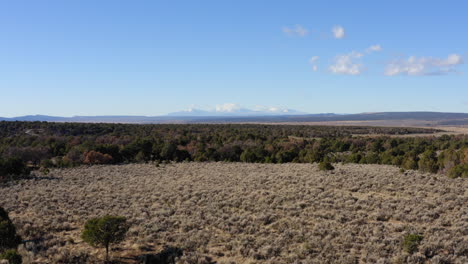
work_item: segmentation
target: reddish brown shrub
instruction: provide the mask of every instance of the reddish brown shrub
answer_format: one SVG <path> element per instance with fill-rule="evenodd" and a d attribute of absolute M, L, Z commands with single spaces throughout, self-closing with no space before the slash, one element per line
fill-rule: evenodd
<path fill-rule="evenodd" d="M 113 159 L 111 155 L 107 154 L 105 154 L 95 151 L 90 151 L 86 153 L 85 153 L 83 162 L 86 164 L 109 164 L 111 163 Z"/>

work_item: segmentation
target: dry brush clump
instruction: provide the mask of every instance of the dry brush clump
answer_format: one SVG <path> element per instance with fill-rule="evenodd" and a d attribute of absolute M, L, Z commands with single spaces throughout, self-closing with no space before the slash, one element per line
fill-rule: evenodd
<path fill-rule="evenodd" d="M 38 263 L 90 263 L 103 258 L 103 252 L 87 245 L 79 238 L 86 219 L 107 215 L 120 215 L 126 217 L 130 225 L 126 240 L 112 250 L 114 257 L 135 257 L 150 252 L 159 252 L 166 246 L 180 248 L 183 252 L 177 263 L 408 263 L 468 263 L 468 184 L 466 179 L 450 179 L 442 175 L 408 171 L 401 173 L 397 167 L 378 165 L 334 164 L 334 171 L 320 171 L 316 164 L 258 164 L 217 162 L 219 163 L 188 163 L 168 164 L 157 167 L 147 164 L 109 165 L 52 170 L 47 177 L 27 179 L 0 187 L 0 205 L 9 211 L 11 217 L 24 239 L 39 239 L 37 243 L 27 243 L 22 252 L 23 258 Z M 423 238 L 410 250 L 405 250 L 405 236 L 416 233 Z"/>

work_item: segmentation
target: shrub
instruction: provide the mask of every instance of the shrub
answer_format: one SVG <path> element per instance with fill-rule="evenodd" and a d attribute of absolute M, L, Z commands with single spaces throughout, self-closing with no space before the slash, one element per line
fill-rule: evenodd
<path fill-rule="evenodd" d="M 45 168 L 49 168 L 54 167 L 54 166 L 53 162 L 49 159 L 44 159 L 46 160 L 42 160 L 40 164 L 41 167 Z"/>
<path fill-rule="evenodd" d="M 73 147 L 63 158 L 64 166 L 71 166 L 81 164 L 83 161 L 84 156 L 82 152 L 77 147 Z"/>
<path fill-rule="evenodd" d="M 109 252 L 109 245 L 121 242 L 125 237 L 126 231 L 127 233 L 129 227 L 126 222 L 126 218 L 121 216 L 108 216 L 110 215 L 99 218 L 93 218 L 87 221 L 85 225 L 84 230 L 82 234 L 82 239 L 89 244 L 94 247 L 104 247 L 106 250 L 106 260 L 108 260 Z"/>
<path fill-rule="evenodd" d="M 18 158 L 9 158 L 5 160 L 0 160 L 0 178 L 3 176 L 8 176 L 17 175 L 28 174 L 29 170 L 25 163 L 20 159 Z"/>
<path fill-rule="evenodd" d="M 417 251 L 418 247 L 420 243 L 423 239 L 423 236 L 418 234 L 407 234 L 404 238 L 403 245 L 403 249 L 407 252 L 411 254 Z"/>
<path fill-rule="evenodd" d="M 409 157 L 405 157 L 401 165 L 402 167 L 403 168 L 407 170 L 414 170 L 418 169 L 418 164 L 414 157 L 407 156 Z"/>
<path fill-rule="evenodd" d="M 336 169 L 334 167 L 330 162 L 326 161 L 323 161 L 319 163 L 319 169 L 323 171 L 332 170 Z"/>
<path fill-rule="evenodd" d="M 7 213 L 4 209 L 0 207 L 0 252 L 10 249 L 16 249 L 16 248 L 22 241 L 21 237 L 16 233 L 16 229 L 9 217 Z"/>
<path fill-rule="evenodd" d="M 451 168 L 448 173 L 448 177 L 453 178 L 457 178 L 461 177 L 464 178 L 468 178 L 468 164 L 464 164 L 462 165 L 458 165 Z"/>
<path fill-rule="evenodd" d="M 452 149 L 442 151 L 438 157 L 438 164 L 439 168 L 445 172 L 447 172 L 456 165 L 461 163 L 460 161 L 459 152 L 456 151 Z"/>
<path fill-rule="evenodd" d="M 85 154 L 84 163 L 87 164 L 108 164 L 112 162 L 112 156 L 111 156 L 108 154 L 103 154 L 99 152 L 95 151 L 90 151 Z"/>
<path fill-rule="evenodd" d="M 380 162 L 380 158 L 378 154 L 379 153 L 371 152 L 364 157 L 364 163 L 371 164 L 379 164 Z"/>
<path fill-rule="evenodd" d="M 22 258 L 20 254 L 15 250 L 9 249 L 11 250 L 7 250 L 1 254 L 0 255 L 0 259 L 8 260 L 8 263 L 11 264 L 21 264 L 22 262 Z"/>
<path fill-rule="evenodd" d="M 259 162 L 261 160 L 256 154 L 253 150 L 249 149 L 245 149 L 240 156 L 240 160 L 243 162 Z"/>
<path fill-rule="evenodd" d="M 418 160 L 418 165 L 419 169 L 425 172 L 435 173 L 437 172 L 439 168 L 438 167 L 436 154 L 434 151 L 428 150 L 423 153 L 419 161 Z"/>

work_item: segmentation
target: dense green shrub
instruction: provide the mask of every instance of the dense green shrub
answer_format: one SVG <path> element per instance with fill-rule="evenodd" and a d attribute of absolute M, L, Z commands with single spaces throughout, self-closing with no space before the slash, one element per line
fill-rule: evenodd
<path fill-rule="evenodd" d="M 359 152 L 355 153 L 353 153 L 347 156 L 346 161 L 346 162 L 353 163 L 360 163 L 363 158 L 361 153 Z"/>
<path fill-rule="evenodd" d="M 417 163 L 416 158 L 410 156 L 406 156 L 403 160 L 401 166 L 403 168 L 407 170 L 414 170 L 418 169 L 418 161 Z"/>
<path fill-rule="evenodd" d="M 275 160 L 279 163 L 283 163 L 292 162 L 298 155 L 299 154 L 295 151 L 280 151 L 282 152 L 278 152 L 275 156 Z"/>
<path fill-rule="evenodd" d="M 0 182 L 2 178 L 6 178 L 8 176 L 14 176 L 25 175 L 29 173 L 29 170 L 25 163 L 21 159 L 17 158 L 9 158 L 5 160 L 0 159 Z"/>
<path fill-rule="evenodd" d="M 265 155 L 266 153 L 262 149 L 256 148 L 249 148 L 245 150 L 244 150 L 240 156 L 240 161 L 245 162 L 249 162 L 253 163 L 258 162 L 263 162 L 265 159 L 267 155 Z"/>
<path fill-rule="evenodd" d="M 458 177 L 464 178 L 468 178 L 468 164 L 464 164 L 462 165 L 457 165 L 453 167 L 449 170 L 448 175 L 451 178 L 460 178 Z"/>
<path fill-rule="evenodd" d="M 435 173 L 437 172 L 439 168 L 437 163 L 438 163 L 437 157 L 435 151 L 431 150 L 426 150 L 421 156 L 421 157 L 418 162 L 418 166 L 419 170 L 421 170 L 425 172 Z"/>
<path fill-rule="evenodd" d="M 438 157 L 438 165 L 440 169 L 445 170 L 449 170 L 453 167 L 460 163 L 460 156 L 458 151 L 451 149 L 443 151 L 442 151 Z"/>
<path fill-rule="evenodd" d="M 363 163 L 370 164 L 379 164 L 381 159 L 378 153 L 374 152 L 370 152 L 364 157 L 363 162 Z"/>
<path fill-rule="evenodd" d="M 404 237 L 403 244 L 403 249 L 407 252 L 411 254 L 417 251 L 419 245 L 423 239 L 423 236 L 418 234 L 408 234 Z"/>
<path fill-rule="evenodd" d="M 129 227 L 126 221 L 126 218 L 121 216 L 108 216 L 110 215 L 98 218 L 93 218 L 87 221 L 85 225 L 84 229 L 82 233 L 82 239 L 86 242 L 92 246 L 97 247 L 104 247 L 106 250 L 106 260 L 108 260 L 109 254 L 109 248 L 111 244 L 118 243 L 124 239 Z"/>
<path fill-rule="evenodd" d="M 328 161 L 325 160 L 319 163 L 319 169 L 323 171 L 333 170 L 335 169 L 333 165 Z"/>

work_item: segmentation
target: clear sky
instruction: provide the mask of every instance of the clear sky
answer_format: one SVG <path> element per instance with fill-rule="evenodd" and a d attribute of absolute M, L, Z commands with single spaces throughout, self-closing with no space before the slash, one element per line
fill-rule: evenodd
<path fill-rule="evenodd" d="M 16 0 L 0 2 L 0 114 L 7 117 L 31 114 L 41 114 L 65 116 L 82 115 L 158 115 L 194 107 L 210 108 L 230 102 L 250 109 L 258 105 L 290 108 L 311 113 L 333 112 L 344 113 L 387 111 L 425 111 L 468 112 L 468 1 L 275 1 L 269 0 L 163 1 L 83 0 L 77 1 Z"/>

